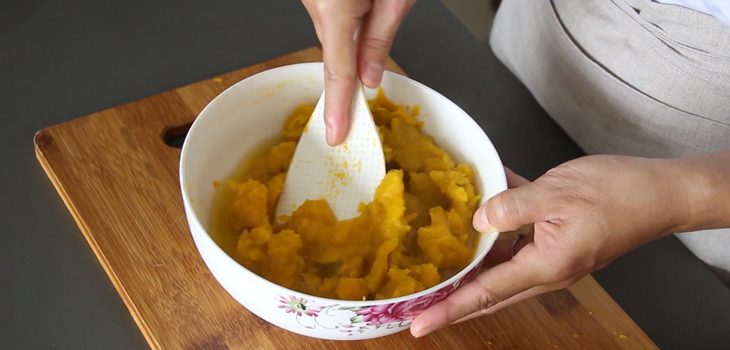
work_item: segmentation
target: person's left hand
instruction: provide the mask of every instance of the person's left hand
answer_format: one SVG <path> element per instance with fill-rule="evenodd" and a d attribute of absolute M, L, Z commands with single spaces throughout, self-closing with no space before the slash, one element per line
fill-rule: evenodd
<path fill-rule="evenodd" d="M 666 160 L 612 156 L 588 156 L 571 161 L 551 170 L 534 182 L 530 182 L 506 169 L 510 189 L 491 198 L 474 216 L 474 227 L 483 232 L 491 226 L 503 232 L 534 223 L 533 231 L 522 240 L 498 240 L 487 257 L 487 265 L 494 265 L 463 286 L 446 299 L 424 311 L 411 324 L 411 334 L 419 337 L 458 321 L 492 313 L 536 295 L 567 287 L 592 271 L 605 265 L 617 257 L 642 244 L 672 232 L 679 232 L 686 228 L 691 209 L 687 207 L 690 186 L 674 160 Z"/>

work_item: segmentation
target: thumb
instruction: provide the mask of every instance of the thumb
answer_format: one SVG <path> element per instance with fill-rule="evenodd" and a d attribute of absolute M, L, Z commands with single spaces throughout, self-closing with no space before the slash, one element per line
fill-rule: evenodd
<path fill-rule="evenodd" d="M 532 182 L 519 187 L 506 190 L 490 198 L 485 204 L 476 211 L 473 217 L 473 225 L 476 230 L 480 232 L 489 232 L 495 230 L 501 232 L 515 230 L 524 225 L 544 220 L 546 216 L 546 208 L 544 203 L 549 202 L 544 189 L 537 183 Z"/>

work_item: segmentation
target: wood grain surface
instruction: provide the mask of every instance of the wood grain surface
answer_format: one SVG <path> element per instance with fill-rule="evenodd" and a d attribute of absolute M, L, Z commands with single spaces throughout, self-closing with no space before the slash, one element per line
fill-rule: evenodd
<path fill-rule="evenodd" d="M 322 60 L 319 48 L 310 48 L 259 64 L 44 129 L 35 134 L 35 147 L 37 157 L 152 348 L 175 349 L 283 348 L 290 349 L 332 348 L 337 349 L 378 349 L 591 348 L 656 348 L 651 341 L 589 275 L 567 290 L 543 295 L 493 315 L 455 325 L 423 338 L 414 339 L 406 332 L 374 340 L 337 342 L 304 337 L 278 328 L 251 314 L 224 291 L 209 273 L 194 247 L 185 219 L 178 183 L 178 164 L 180 150 L 165 144 L 164 136 L 182 132 L 210 100 L 229 86 L 252 74 L 281 65 Z M 390 60 L 388 69 L 401 72 L 399 67 Z"/>

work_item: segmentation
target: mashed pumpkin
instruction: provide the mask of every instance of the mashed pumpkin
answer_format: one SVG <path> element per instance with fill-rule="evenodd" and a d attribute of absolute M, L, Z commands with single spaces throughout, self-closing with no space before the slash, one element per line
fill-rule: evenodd
<path fill-rule="evenodd" d="M 338 222 L 325 200 L 307 200 L 288 217 L 283 217 L 277 225 L 273 216 L 296 145 L 314 108 L 310 105 L 302 105 L 295 109 L 284 124 L 280 141 L 247 164 L 239 180 L 231 180 L 219 190 L 230 192 L 219 199 L 221 209 L 214 215 L 227 226 L 228 253 L 246 267 L 261 276 L 280 285 L 309 294 L 330 298 L 354 300 L 379 299 L 403 296 L 434 286 L 468 264 L 474 253 L 475 234 L 471 226 L 471 218 L 478 204 L 479 195 L 475 191 L 473 170 L 467 164 L 457 164 L 448 153 L 434 144 L 432 138 L 422 132 L 418 107 L 404 107 L 391 102 L 381 91 L 369 104 L 381 136 L 388 171 L 375 193 L 373 202 L 360 204 L 360 216 Z"/>

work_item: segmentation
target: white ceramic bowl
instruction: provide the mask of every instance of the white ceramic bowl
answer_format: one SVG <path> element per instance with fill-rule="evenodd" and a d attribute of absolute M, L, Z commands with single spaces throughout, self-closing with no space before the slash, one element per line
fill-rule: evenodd
<path fill-rule="evenodd" d="M 224 252 L 214 241 L 207 231 L 215 190 L 212 184 L 216 180 L 226 179 L 246 155 L 266 141 L 278 136 L 285 119 L 295 106 L 304 103 L 316 103 L 323 88 L 321 63 L 303 63 L 272 69 L 247 78 L 227 89 L 208 104 L 192 125 L 183 146 L 180 165 L 180 181 L 186 215 L 194 241 L 209 270 L 226 291 L 247 309 L 269 322 L 290 331 L 313 337 L 331 339 L 366 339 L 388 335 L 408 328 L 412 319 L 423 310 L 446 297 L 467 280 L 474 276 L 497 237 L 497 233 L 481 234 L 476 255 L 469 265 L 457 274 L 436 286 L 415 294 L 391 299 L 372 301 L 342 301 L 312 296 L 282 287 L 260 277 L 242 266 Z M 424 130 L 459 161 L 473 165 L 477 175 L 477 189 L 484 195 L 482 201 L 506 189 L 506 180 L 498 154 L 481 128 L 460 108 L 443 96 L 424 85 L 406 77 L 386 71 L 382 84 L 388 96 L 396 103 L 408 105 L 418 104 L 421 108 L 421 119 L 425 122 Z M 369 97 L 374 97 L 375 91 L 366 91 Z"/>

